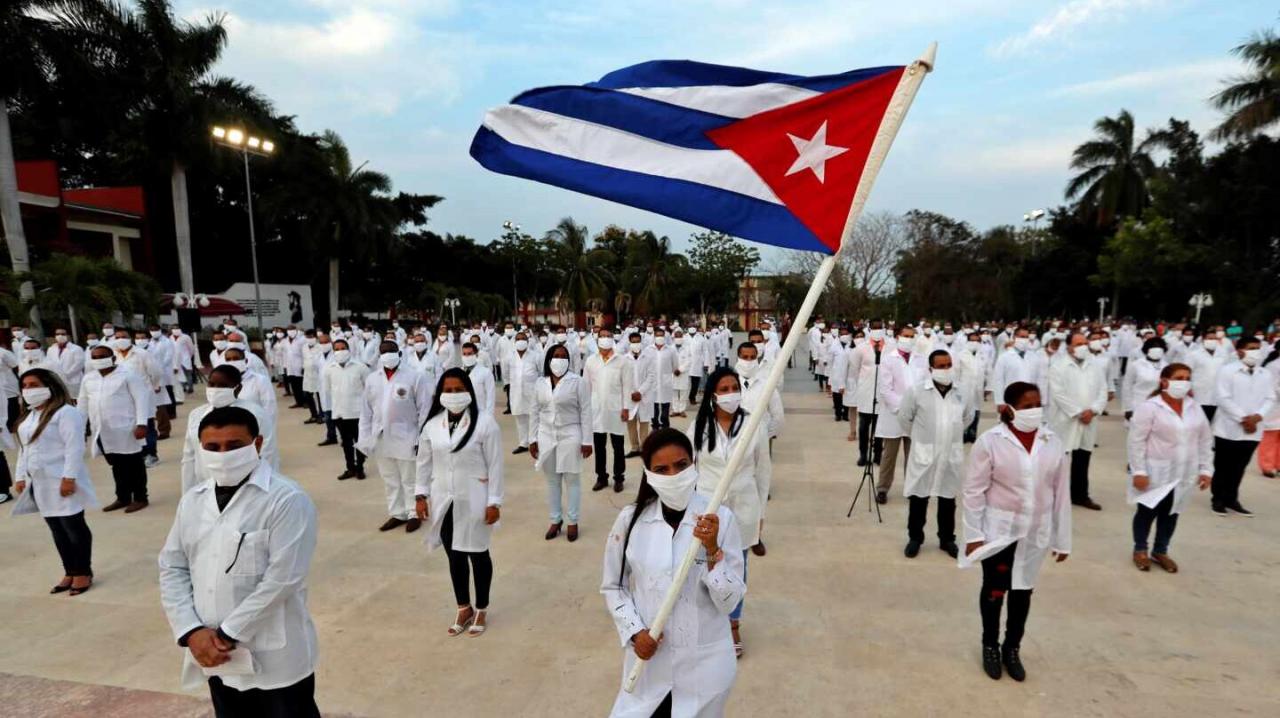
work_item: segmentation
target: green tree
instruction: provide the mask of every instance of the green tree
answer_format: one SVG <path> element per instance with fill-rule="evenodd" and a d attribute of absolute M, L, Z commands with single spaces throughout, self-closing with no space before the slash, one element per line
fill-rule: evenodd
<path fill-rule="evenodd" d="M 705 316 L 709 309 L 725 312 L 737 303 L 740 280 L 748 276 L 760 261 L 759 251 L 720 232 L 708 231 L 692 234 L 688 260 L 691 273 L 691 284 L 698 299 L 700 315 Z"/>
<path fill-rule="evenodd" d="M 1211 258 L 1202 249 L 1188 244 L 1179 234 L 1171 221 L 1148 210 L 1141 218 L 1125 218 L 1115 234 L 1106 244 L 1098 260 L 1098 273 L 1094 280 L 1095 285 L 1114 287 L 1140 299 L 1160 312 L 1173 308 L 1165 301 L 1168 296 L 1180 297 L 1189 280 L 1198 280 L 1198 274 Z"/>
<path fill-rule="evenodd" d="M 1138 216 L 1149 203 L 1148 181 L 1156 174 L 1156 164 L 1150 153 L 1166 145 L 1167 139 L 1164 133 L 1149 131 L 1141 142 L 1136 142 L 1134 117 L 1126 110 L 1122 110 L 1117 117 L 1102 117 L 1094 125 L 1096 138 L 1077 147 L 1073 154 L 1071 169 L 1080 171 L 1069 181 L 1066 191 L 1067 199 L 1078 199 L 1081 213 L 1094 216 L 1098 225 L 1110 225 L 1118 216 Z"/>
<path fill-rule="evenodd" d="M 657 314 L 673 307 L 670 291 L 678 287 L 674 277 L 687 265 L 686 257 L 672 251 L 670 241 L 667 237 L 659 237 L 649 230 L 629 240 L 627 260 L 627 272 L 631 278 L 631 285 L 635 287 L 632 300 L 632 309 L 639 314 Z"/>
<path fill-rule="evenodd" d="M 127 317 L 139 314 L 152 321 L 157 315 L 161 293 L 158 283 L 147 275 L 126 269 L 113 259 L 55 254 L 37 265 L 24 279 L 31 281 L 36 289 L 34 302 L 39 308 L 41 315 L 50 320 L 69 326 L 73 317 L 81 329 L 94 327 L 118 313 Z"/>
<path fill-rule="evenodd" d="M 1250 73 L 1230 79 L 1226 87 L 1212 98 L 1212 104 L 1229 115 L 1212 133 L 1213 139 L 1224 141 L 1252 136 L 1275 124 L 1280 118 L 1280 38 L 1273 30 L 1264 30 L 1256 33 L 1246 42 L 1233 49 L 1233 53 L 1251 65 Z"/>
<path fill-rule="evenodd" d="M 607 264 L 612 258 L 610 250 L 588 247 L 589 234 L 585 226 L 576 224 L 571 217 L 564 217 L 544 238 L 553 259 L 553 265 L 559 272 L 559 293 L 562 299 L 575 314 L 585 309 L 590 300 L 603 298 L 607 289 Z"/>

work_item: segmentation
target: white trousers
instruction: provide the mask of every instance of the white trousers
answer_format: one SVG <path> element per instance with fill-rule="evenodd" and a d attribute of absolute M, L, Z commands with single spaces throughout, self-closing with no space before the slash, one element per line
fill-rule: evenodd
<path fill-rule="evenodd" d="M 415 517 L 415 504 L 414 493 L 416 478 L 416 461 L 378 457 L 376 461 L 380 475 L 383 479 L 388 508 L 388 515 L 392 518 L 407 520 Z"/>
<path fill-rule="evenodd" d="M 530 419 L 530 415 L 526 414 L 516 414 L 515 417 L 518 446 L 527 448 L 530 442 L 529 437 Z"/>
<path fill-rule="evenodd" d="M 673 398 L 670 410 L 672 414 L 680 414 L 686 412 L 688 405 L 687 398 L 690 390 L 686 388 L 677 388 L 673 390 Z"/>

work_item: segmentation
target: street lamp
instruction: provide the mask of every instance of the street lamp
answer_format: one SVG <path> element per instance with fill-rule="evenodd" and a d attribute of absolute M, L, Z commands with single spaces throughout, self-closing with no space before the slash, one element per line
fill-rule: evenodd
<path fill-rule="evenodd" d="M 1046 215 L 1046 210 L 1039 207 L 1038 209 L 1034 209 L 1024 214 L 1024 222 L 1031 222 L 1034 228 L 1038 228 L 1038 222 Z"/>
<path fill-rule="evenodd" d="M 1107 297 L 1099 297 L 1097 301 L 1099 308 L 1098 322 L 1100 326 L 1103 323 L 1105 307 L 1109 300 Z"/>
<path fill-rule="evenodd" d="M 513 310 L 514 318 L 519 319 L 519 306 L 517 294 L 517 271 L 515 243 L 519 236 L 520 226 L 512 221 L 508 220 L 503 222 L 502 226 L 505 231 L 504 235 L 511 247 L 512 261 L 512 274 Z"/>
<path fill-rule="evenodd" d="M 263 321 L 259 271 L 256 250 L 256 238 L 249 167 L 249 155 L 268 157 L 274 155 L 275 145 L 273 141 L 246 134 L 242 129 L 213 126 L 212 137 L 217 144 L 237 150 L 242 154 L 246 187 L 247 209 L 251 247 L 251 260 L 255 293 L 255 313 L 260 336 L 265 340 L 265 333 Z"/>
<path fill-rule="evenodd" d="M 1187 304 L 1196 308 L 1195 323 L 1198 326 L 1201 320 L 1201 313 L 1204 308 L 1213 306 L 1213 301 L 1212 294 L 1207 293 L 1198 293 L 1192 296 Z"/>
<path fill-rule="evenodd" d="M 456 326 L 456 309 L 460 304 L 460 300 L 457 298 L 446 298 L 443 302 L 445 306 L 449 308 L 451 312 L 451 326 Z"/>

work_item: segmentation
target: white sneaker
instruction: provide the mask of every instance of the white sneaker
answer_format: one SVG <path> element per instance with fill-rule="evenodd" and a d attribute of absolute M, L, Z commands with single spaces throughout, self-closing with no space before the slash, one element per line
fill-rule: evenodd
<path fill-rule="evenodd" d="M 157 456 L 149 455 L 145 457 L 144 462 L 145 467 L 150 468 L 154 467 L 160 463 L 160 461 Z"/>
<path fill-rule="evenodd" d="M 10 494 L 6 493 L 2 493 L 4 494 L 0 494 L 0 504 L 6 503 L 8 501 L 12 498 Z"/>

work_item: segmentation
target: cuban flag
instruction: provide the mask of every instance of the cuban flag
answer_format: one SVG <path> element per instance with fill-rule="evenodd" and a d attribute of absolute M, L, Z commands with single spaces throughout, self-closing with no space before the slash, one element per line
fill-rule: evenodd
<path fill-rule="evenodd" d="M 527 178 L 644 209 L 749 240 L 787 248 L 832 253 L 839 249 L 848 215 L 872 146 L 905 68 L 901 66 L 876 67 L 831 75 L 808 77 L 686 61 L 652 61 L 619 70 L 585 86 L 556 86 L 531 90 L 488 112 L 472 143 L 470 154 L 483 166 L 495 172 Z"/>

